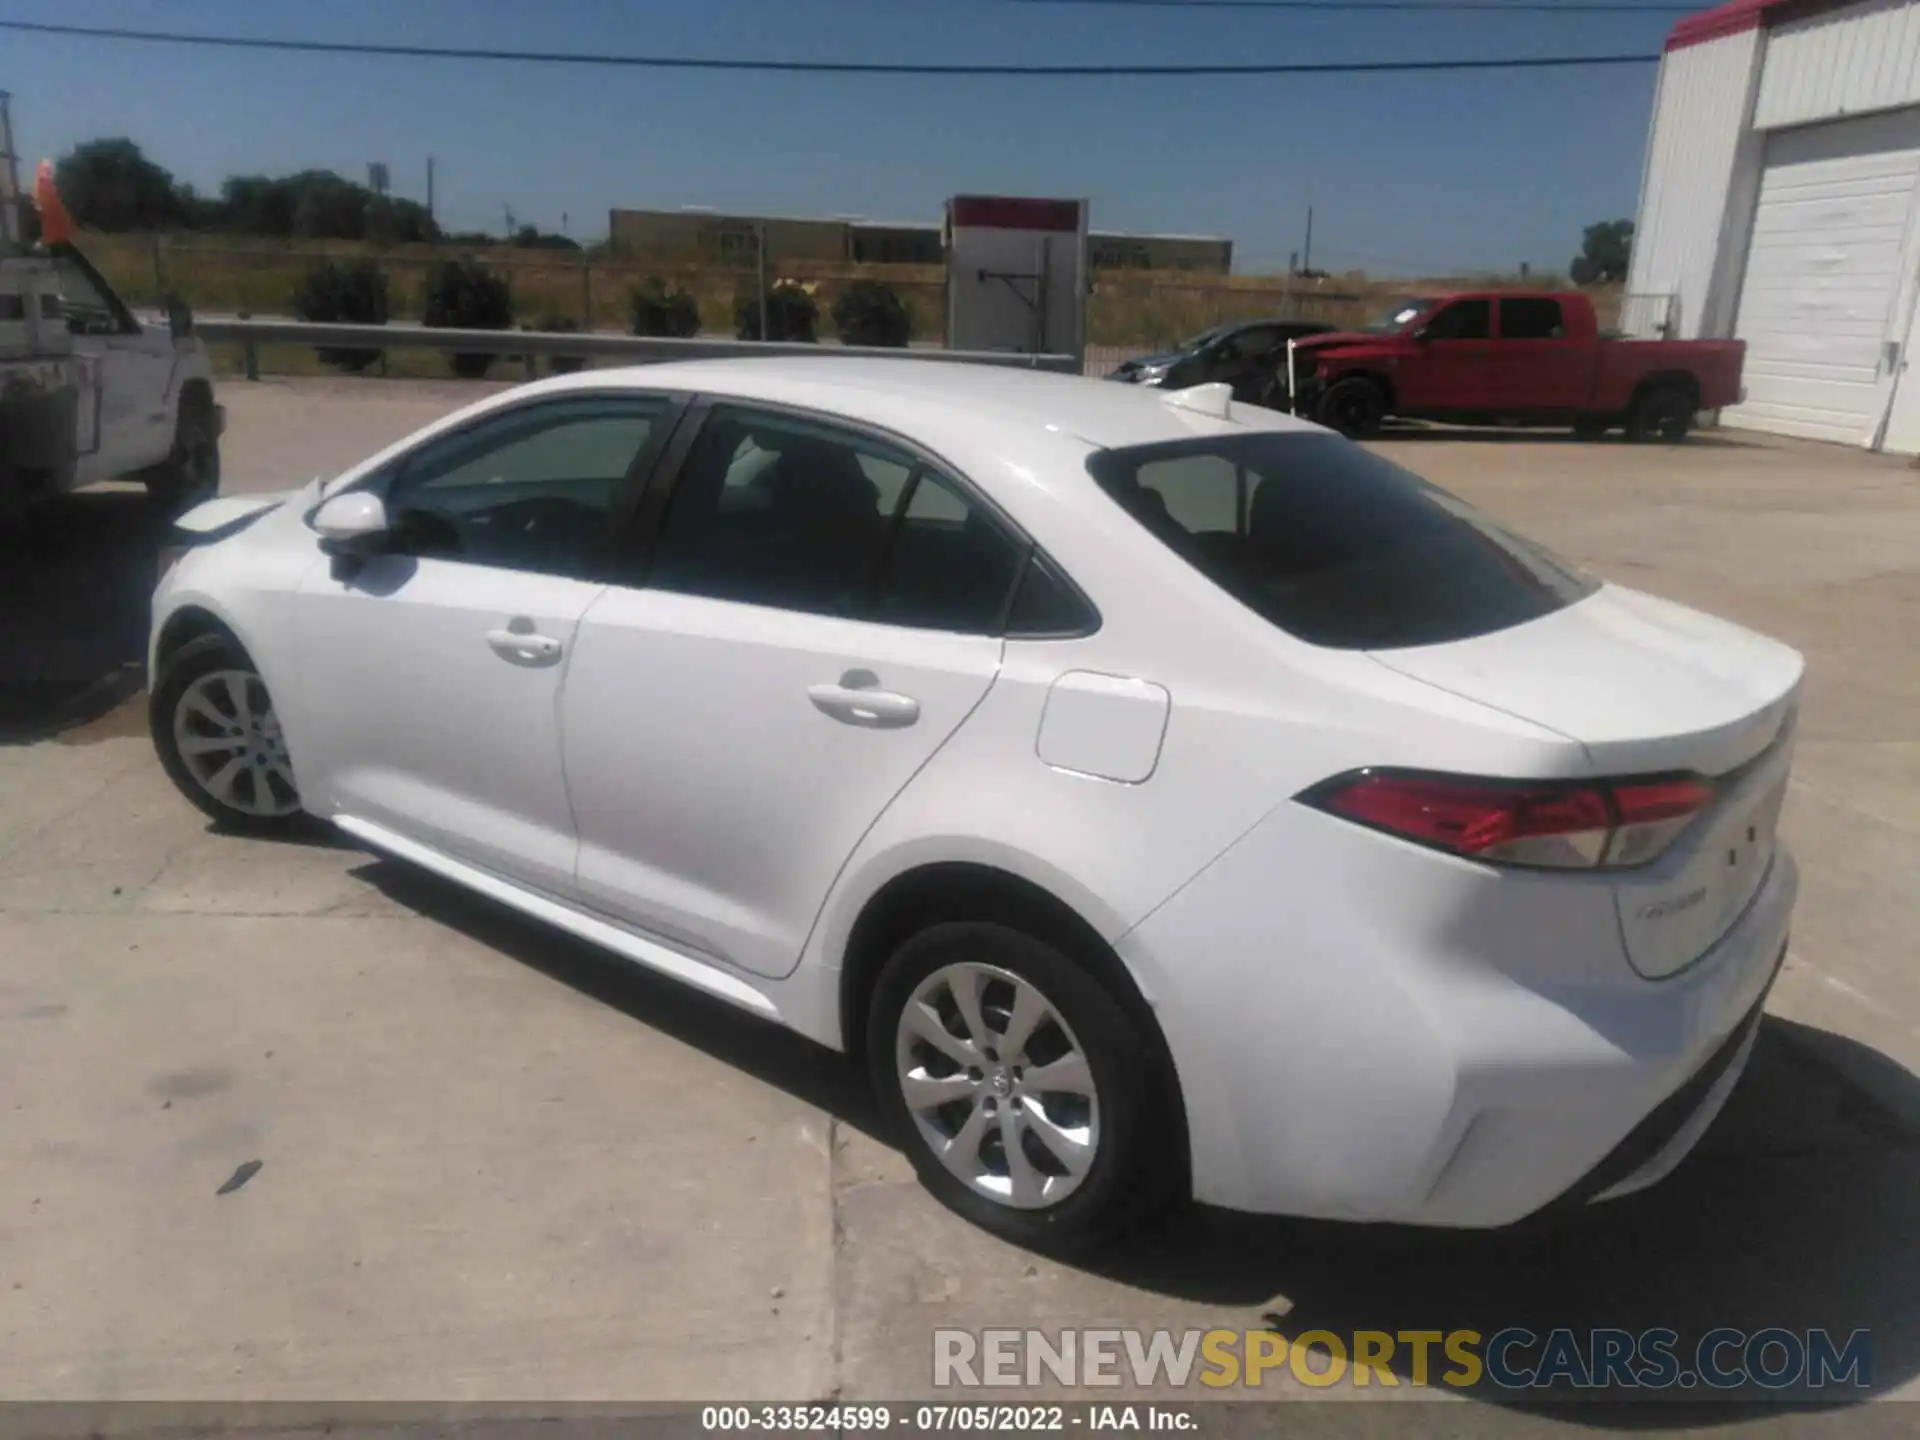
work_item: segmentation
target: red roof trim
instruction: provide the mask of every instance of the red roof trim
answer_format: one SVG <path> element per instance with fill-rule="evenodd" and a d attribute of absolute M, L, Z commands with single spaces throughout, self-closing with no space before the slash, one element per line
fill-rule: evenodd
<path fill-rule="evenodd" d="M 1074 233 L 1079 229 L 1081 208 L 1077 201 L 981 196 L 953 198 L 950 213 L 952 226 Z"/>
<path fill-rule="evenodd" d="M 1732 0 L 1718 7 L 1685 17 L 1675 25 L 1666 42 L 1665 49 L 1669 52 L 1760 28 L 1809 17 L 1841 8 L 1857 0 Z"/>

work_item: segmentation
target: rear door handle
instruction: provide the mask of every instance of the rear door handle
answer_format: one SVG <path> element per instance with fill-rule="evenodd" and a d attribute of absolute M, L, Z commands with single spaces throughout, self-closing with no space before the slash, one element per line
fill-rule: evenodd
<path fill-rule="evenodd" d="M 485 637 L 488 644 L 496 653 L 513 663 L 533 667 L 554 663 L 561 657 L 563 646 L 559 640 L 527 630 L 504 628 L 489 631 Z"/>
<path fill-rule="evenodd" d="M 915 724 L 920 712 L 919 701 L 909 696 L 876 688 L 870 672 L 850 672 L 838 683 L 813 685 L 808 690 L 809 701 L 821 712 L 844 723 L 869 728 L 901 728 Z M 846 682 L 857 679 L 868 681 L 866 685 L 851 685 Z"/>

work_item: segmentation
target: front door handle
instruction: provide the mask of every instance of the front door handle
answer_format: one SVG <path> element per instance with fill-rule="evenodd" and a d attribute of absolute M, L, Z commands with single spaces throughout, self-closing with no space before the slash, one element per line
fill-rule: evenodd
<path fill-rule="evenodd" d="M 901 728 L 915 724 L 921 708 L 914 697 L 879 689 L 871 672 L 851 671 L 841 677 L 840 682 L 810 686 L 807 694 L 815 708 L 841 722 L 867 728 Z"/>
<path fill-rule="evenodd" d="M 556 662 L 561 657 L 563 646 L 558 639 L 536 633 L 529 628 L 523 630 L 511 627 L 492 630 L 486 633 L 487 644 L 499 655 L 513 663 L 533 667 L 548 665 Z"/>

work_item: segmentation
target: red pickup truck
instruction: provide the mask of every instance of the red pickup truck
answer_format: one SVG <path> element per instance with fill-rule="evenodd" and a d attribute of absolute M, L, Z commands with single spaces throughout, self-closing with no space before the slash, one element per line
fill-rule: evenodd
<path fill-rule="evenodd" d="M 1388 416 L 1483 424 L 1569 425 L 1582 437 L 1595 438 L 1612 428 L 1623 428 L 1630 439 L 1680 441 L 1699 412 L 1738 403 L 1745 342 L 1624 340 L 1601 335 L 1591 301 L 1581 293 L 1472 293 L 1401 301 L 1364 330 L 1313 336 L 1294 345 L 1294 410 L 1350 435 L 1371 435 Z"/>

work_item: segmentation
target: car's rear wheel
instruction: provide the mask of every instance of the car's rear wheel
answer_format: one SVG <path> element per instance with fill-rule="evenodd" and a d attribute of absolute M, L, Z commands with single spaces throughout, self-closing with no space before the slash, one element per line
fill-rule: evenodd
<path fill-rule="evenodd" d="M 253 661 L 228 637 L 217 634 L 198 637 L 178 649 L 164 662 L 149 705 L 150 732 L 164 769 L 181 793 L 225 828 L 256 833 L 289 833 L 311 824 L 301 806 L 299 790 L 273 700 Z"/>
<path fill-rule="evenodd" d="M 1366 437 L 1377 433 L 1386 413 L 1386 398 L 1379 386 L 1369 380 L 1357 377 L 1340 381 L 1328 388 L 1321 398 L 1317 410 L 1317 417 L 1320 423 L 1351 437 Z"/>
<path fill-rule="evenodd" d="M 1678 385 L 1662 385 L 1647 392 L 1636 401 L 1628 417 L 1626 432 L 1628 439 L 1638 443 L 1657 440 L 1667 443 L 1679 443 L 1687 437 L 1695 417 L 1696 407 L 1693 395 Z"/>
<path fill-rule="evenodd" d="M 1146 1077 L 1146 1043 L 1120 1004 L 1086 968 L 1042 940 L 999 924 L 960 922 L 932 926 L 903 943 L 881 971 L 869 1017 L 868 1058 L 877 1097 L 925 1184 L 939 1200 L 982 1227 L 1020 1244 L 1056 1250 L 1082 1249 L 1112 1236 L 1167 1196 L 1166 1178 L 1180 1174 L 1178 1137 L 1156 1121 L 1156 1101 Z M 1168 1147 L 1154 1165 L 1156 1142 Z"/>

